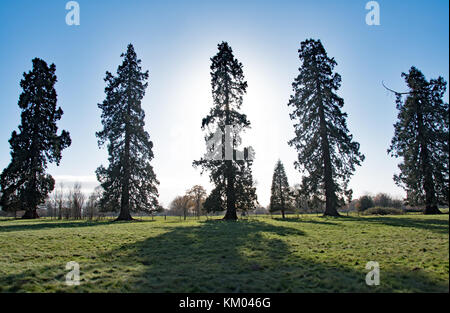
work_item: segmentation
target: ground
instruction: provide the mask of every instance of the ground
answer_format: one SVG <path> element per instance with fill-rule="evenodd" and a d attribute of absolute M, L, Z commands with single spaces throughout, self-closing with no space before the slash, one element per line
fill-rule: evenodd
<path fill-rule="evenodd" d="M 449 292 L 449 214 L 438 216 L 409 215 L 382 217 L 357 217 L 326 218 L 313 216 L 291 217 L 286 219 L 265 217 L 242 219 L 236 222 L 203 219 L 183 221 L 176 217 L 145 219 L 135 222 L 32 220 L 0 219 L 0 292 L 7 292 Z M 65 285 L 66 265 L 69 261 L 79 262 L 81 283 L 78 287 Z M 380 264 L 380 286 L 366 286 L 366 264 L 369 260 Z"/>

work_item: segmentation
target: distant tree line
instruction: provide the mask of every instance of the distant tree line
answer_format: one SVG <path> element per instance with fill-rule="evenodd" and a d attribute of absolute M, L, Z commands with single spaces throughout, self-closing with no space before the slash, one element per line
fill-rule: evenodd
<path fill-rule="evenodd" d="M 159 203 L 158 180 L 150 162 L 154 158 L 153 143 L 144 128 L 145 113 L 140 105 L 148 86 L 149 72 L 142 69 L 134 48 L 130 43 L 115 74 L 105 72 L 105 100 L 100 104 L 102 129 L 96 133 L 99 147 L 106 146 L 109 158 L 107 166 L 100 165 L 96 171 L 100 187 L 86 199 L 79 184 L 75 184 L 69 193 L 63 193 L 62 188 L 55 189 L 55 181 L 46 171 L 49 163 L 60 164 L 63 150 L 71 145 L 70 134 L 65 130 L 58 132 L 57 123 L 63 115 L 62 109 L 57 106 L 56 81 L 56 66 L 38 58 L 32 59 L 32 71 L 24 73 L 20 85 L 22 89 L 18 103 L 21 113 L 21 123 L 10 138 L 11 162 L 0 175 L 0 205 L 5 212 L 24 211 L 23 218 L 39 218 L 37 210 L 45 204 L 53 216 L 60 218 L 92 218 L 99 212 L 117 212 L 117 220 L 132 220 L 132 213 L 142 212 L 149 214 L 161 213 L 165 210 Z M 339 216 L 338 211 L 351 206 L 353 192 L 348 186 L 352 175 L 365 159 L 347 126 L 347 114 L 343 112 L 344 100 L 337 93 L 342 83 L 341 75 L 333 71 L 338 62 L 328 55 L 320 40 L 309 39 L 302 42 L 298 51 L 300 62 L 299 73 L 292 84 L 293 93 L 289 99 L 290 117 L 294 124 L 294 137 L 287 143 L 299 153 L 294 165 L 303 175 L 300 184 L 290 187 L 281 159 L 277 163 L 273 174 L 269 212 L 303 212 L 314 210 L 328 216 Z M 251 127 L 251 123 L 242 111 L 243 99 L 248 85 L 244 76 L 243 65 L 237 60 L 228 42 L 218 44 L 218 53 L 211 58 L 211 87 L 213 104 L 209 113 L 202 120 L 201 128 L 205 131 L 206 154 L 192 165 L 208 173 L 214 187 L 208 195 L 202 186 L 195 186 L 172 201 L 167 212 L 182 216 L 225 212 L 224 220 L 236 220 L 240 211 L 242 215 L 262 210 L 256 195 L 256 185 L 252 173 L 254 153 L 250 147 L 244 147 L 242 154 L 238 149 L 242 142 L 241 134 Z M 425 214 L 438 214 L 440 205 L 449 205 L 449 105 L 442 100 L 448 84 L 441 77 L 429 80 L 414 66 L 406 73 L 401 73 L 409 90 L 405 92 L 395 92 L 398 115 L 388 153 L 393 157 L 400 158 L 399 173 L 394 176 L 394 181 L 406 191 L 405 205 L 422 206 Z M 383 196 L 372 199 L 361 197 L 356 204 L 361 210 L 370 208 L 370 202 L 398 206 L 398 202 Z"/>

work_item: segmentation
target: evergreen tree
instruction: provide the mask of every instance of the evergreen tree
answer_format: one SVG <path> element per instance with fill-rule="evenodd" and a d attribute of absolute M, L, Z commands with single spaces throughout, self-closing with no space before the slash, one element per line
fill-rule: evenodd
<path fill-rule="evenodd" d="M 291 191 L 289 185 L 287 176 L 285 172 L 284 166 L 279 159 L 275 167 L 273 175 L 271 190 L 270 207 L 270 212 L 281 211 L 283 220 L 285 217 L 285 210 L 290 208 L 291 196 Z"/>
<path fill-rule="evenodd" d="M 61 108 L 57 106 L 57 96 L 54 86 L 57 81 L 55 73 L 56 68 L 53 63 L 49 67 L 45 61 L 36 58 L 32 60 L 33 68 L 30 72 L 24 73 L 20 85 L 23 90 L 19 98 L 18 104 L 21 110 L 21 124 L 19 128 L 19 132 L 13 131 L 9 141 L 11 148 L 11 163 L 3 171 L 0 178 L 0 186 L 2 194 L 0 201 L 3 210 L 10 211 L 25 210 L 24 218 L 38 218 L 37 207 L 44 202 L 49 193 L 53 191 L 55 182 L 51 175 L 45 173 L 48 163 L 54 163 L 59 164 L 62 157 L 61 152 L 72 143 L 68 131 L 62 130 L 61 135 L 57 134 L 58 129 L 56 122 L 61 119 L 63 112 Z"/>
<path fill-rule="evenodd" d="M 120 206 L 120 213 L 117 220 L 132 220 L 130 212 L 141 211 L 150 213 L 161 210 L 158 200 L 158 194 L 157 185 L 159 184 L 150 162 L 154 156 L 152 151 L 153 145 L 148 133 L 144 129 L 144 123 L 145 113 L 141 107 L 141 103 L 148 85 L 148 71 L 142 72 L 139 60 L 132 45 L 129 43 L 126 54 L 121 55 L 123 62 L 118 68 L 117 75 L 113 76 L 110 72 L 106 72 L 106 98 L 98 107 L 102 110 L 101 121 L 104 129 L 96 134 L 99 140 L 99 146 L 103 146 L 108 141 L 109 164 L 108 168 L 100 166 L 96 172 L 104 192 L 101 200 L 101 204 L 104 210 L 117 210 Z"/>
<path fill-rule="evenodd" d="M 255 210 L 258 204 L 256 192 L 256 184 L 253 180 L 250 163 L 245 162 L 241 162 L 237 164 L 239 169 L 238 175 L 236 175 L 236 185 L 235 189 L 236 195 L 236 207 L 241 210 L 243 215 L 247 215 L 249 211 Z"/>
<path fill-rule="evenodd" d="M 347 114 L 340 111 L 345 101 L 336 94 L 341 84 L 341 76 L 337 73 L 333 73 L 333 69 L 337 64 L 334 58 L 329 58 L 320 40 L 309 39 L 301 43 L 301 47 L 298 51 L 302 64 L 299 75 L 292 84 L 294 93 L 291 97 L 288 105 L 294 109 L 289 118 L 297 122 L 294 126 L 295 130 L 295 137 L 288 143 L 298 151 L 298 160 L 294 163 L 296 168 L 308 173 L 308 176 L 303 177 L 302 186 L 309 194 L 321 199 L 324 197 L 325 209 L 324 215 L 333 216 L 339 216 L 337 209 L 347 193 L 347 189 L 349 180 L 355 169 L 355 165 L 359 165 L 364 160 L 364 156 L 359 152 L 359 144 L 352 140 L 352 136 L 349 132 L 346 121 Z"/>
<path fill-rule="evenodd" d="M 210 193 L 206 198 L 203 205 L 204 208 L 207 213 L 211 213 L 225 211 L 227 207 L 225 190 L 227 188 L 224 186 L 216 186 Z"/>
<path fill-rule="evenodd" d="M 226 210 L 224 220 L 237 220 L 236 212 L 237 206 L 252 199 L 245 197 L 256 197 L 255 190 L 251 177 L 252 153 L 250 149 L 245 149 L 244 156 L 238 157 L 237 147 L 242 143 L 239 133 L 250 127 L 250 123 L 247 119 L 246 115 L 239 112 L 243 101 L 243 96 L 246 92 L 247 83 L 244 79 L 242 65 L 233 55 L 232 49 L 225 41 L 218 45 L 219 52 L 211 59 L 211 75 L 212 93 L 214 104 L 209 113 L 202 121 L 202 129 L 207 129 L 208 133 L 205 137 L 207 144 L 207 155 L 200 160 L 193 162 L 194 167 L 202 167 L 202 174 L 205 169 L 210 172 L 210 180 L 216 185 L 205 202 L 205 210 L 210 211 Z M 230 140 L 226 140 L 227 127 L 233 128 Z"/>
<path fill-rule="evenodd" d="M 424 214 L 436 214 L 441 213 L 438 208 L 438 204 L 449 204 L 449 105 L 442 100 L 446 89 L 446 83 L 442 77 L 428 81 L 417 68 L 412 67 L 408 73 L 401 73 L 410 90 L 404 101 L 401 94 L 397 93 L 396 103 L 398 111 L 398 120 L 394 125 L 394 135 L 388 152 L 391 156 L 404 159 L 399 165 L 400 174 L 394 176 L 395 183 L 407 190 L 407 200 L 410 205 L 425 205 Z"/>

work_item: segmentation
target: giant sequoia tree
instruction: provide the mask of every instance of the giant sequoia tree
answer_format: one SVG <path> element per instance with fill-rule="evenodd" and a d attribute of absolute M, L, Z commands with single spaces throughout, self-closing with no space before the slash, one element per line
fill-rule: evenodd
<path fill-rule="evenodd" d="M 404 160 L 399 164 L 400 174 L 394 176 L 394 182 L 406 190 L 408 203 L 412 205 L 425 205 L 424 214 L 436 214 L 441 213 L 438 208 L 438 204 L 449 204 L 449 105 L 443 101 L 443 96 L 446 90 L 446 83 L 442 77 L 427 81 L 422 73 L 413 66 L 408 73 L 401 74 L 409 88 L 405 101 L 400 93 L 397 93 L 396 103 L 398 111 L 398 120 L 393 127 L 395 131 L 388 153 L 395 157 L 400 157 Z"/>
<path fill-rule="evenodd" d="M 240 132 L 250 127 L 250 123 L 247 119 L 246 115 L 239 112 L 243 101 L 243 96 L 246 92 L 247 83 L 244 79 L 242 65 L 234 56 L 231 48 L 225 41 L 218 45 L 219 52 L 211 59 L 211 75 L 212 95 L 214 104 L 209 113 L 202 121 L 202 129 L 208 130 L 205 138 L 207 145 L 207 153 L 201 160 L 193 162 L 194 167 L 201 166 L 202 174 L 205 169 L 210 172 L 210 179 L 215 186 L 205 201 L 204 208 L 208 211 L 217 211 L 226 210 L 224 220 L 237 220 L 236 209 L 249 210 L 254 208 L 257 200 L 251 172 L 252 158 L 251 149 L 245 148 L 243 154 L 236 150 L 241 143 Z"/>
<path fill-rule="evenodd" d="M 319 197 L 325 200 L 325 211 L 323 215 L 338 216 L 337 208 L 343 200 L 345 195 L 351 193 L 347 189 L 349 180 L 355 169 L 355 165 L 359 165 L 364 160 L 364 156 L 359 152 L 359 144 L 353 140 L 346 123 L 347 114 L 340 111 L 345 101 L 336 94 L 341 84 L 341 76 L 337 73 L 333 73 L 333 69 L 337 65 L 336 61 L 328 56 L 320 40 L 309 39 L 301 43 L 301 47 L 298 51 L 302 65 L 299 70 L 299 74 L 292 84 L 294 93 L 287 104 L 293 108 L 290 118 L 295 121 L 295 137 L 288 143 L 298 151 L 298 159 L 295 163 L 296 168 L 309 174 L 303 178 L 302 187 L 305 193 Z"/>
<path fill-rule="evenodd" d="M 141 106 L 141 101 L 145 94 L 145 90 L 148 85 L 148 71 L 142 72 L 139 60 L 131 43 L 127 49 L 126 54 L 122 54 L 123 62 L 118 68 L 117 75 L 113 76 L 110 72 L 106 72 L 106 98 L 98 107 L 102 110 L 101 121 L 104 129 L 96 134 L 99 140 L 99 147 L 108 142 L 109 164 L 108 168 L 101 166 L 96 171 L 98 180 L 100 181 L 104 191 L 101 204 L 104 209 L 115 210 L 120 207 L 120 213 L 117 220 L 132 220 L 130 211 L 140 211 L 151 212 L 160 210 L 157 186 L 159 184 L 150 162 L 154 155 L 152 151 L 153 145 L 148 133 L 144 129 L 144 123 L 145 114 Z"/>
<path fill-rule="evenodd" d="M 11 148 L 11 163 L 3 171 L 0 178 L 1 195 L 0 204 L 4 210 L 10 211 L 25 210 L 24 218 L 37 218 L 37 206 L 43 203 L 49 193 L 53 191 L 55 182 L 51 175 L 45 172 L 48 163 L 55 163 L 59 165 L 62 156 L 60 152 L 72 143 L 68 132 L 63 130 L 59 136 L 57 133 L 58 129 L 56 122 L 61 119 L 63 112 L 61 108 L 57 106 L 57 96 L 54 86 L 57 80 L 55 73 L 56 68 L 53 63 L 49 67 L 45 61 L 36 58 L 32 60 L 33 68 L 30 72 L 23 74 L 24 78 L 19 85 L 24 89 L 19 98 L 18 104 L 21 110 L 21 123 L 19 127 L 19 132 L 13 131 L 9 141 Z"/>
<path fill-rule="evenodd" d="M 279 159 L 274 170 L 271 189 L 270 208 L 271 212 L 277 211 L 281 211 L 283 220 L 285 217 L 285 210 L 289 208 L 291 200 L 291 195 L 287 176 L 285 172 L 284 166 Z"/>

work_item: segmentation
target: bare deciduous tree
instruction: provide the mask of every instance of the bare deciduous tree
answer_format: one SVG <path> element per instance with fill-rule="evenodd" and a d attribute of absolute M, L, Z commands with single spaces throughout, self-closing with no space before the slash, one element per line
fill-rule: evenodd
<path fill-rule="evenodd" d="M 179 216 L 183 215 L 185 221 L 189 210 L 192 206 L 192 202 L 190 197 L 186 195 L 182 196 L 179 196 L 175 197 L 172 201 L 170 205 L 170 209 L 175 215 L 179 215 Z"/>
<path fill-rule="evenodd" d="M 203 206 L 203 204 L 206 198 L 207 194 L 207 193 L 203 186 L 199 185 L 196 185 L 187 191 L 187 197 L 188 195 L 191 199 L 194 206 L 194 212 L 197 218 L 199 218 L 200 217 Z"/>

